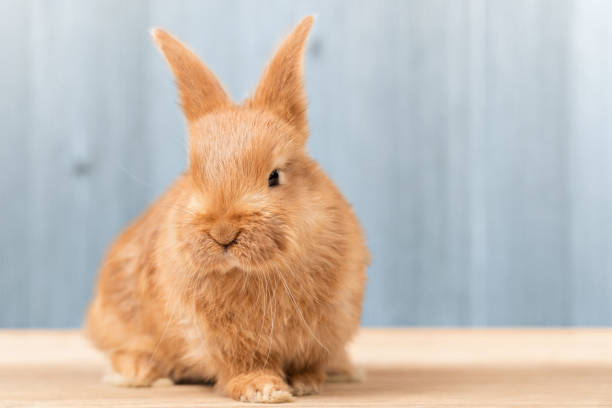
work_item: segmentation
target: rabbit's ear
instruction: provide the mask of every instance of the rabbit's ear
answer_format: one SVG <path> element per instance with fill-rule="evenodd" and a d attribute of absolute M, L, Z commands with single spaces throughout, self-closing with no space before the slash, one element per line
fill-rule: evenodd
<path fill-rule="evenodd" d="M 154 29 L 151 33 L 156 43 L 165 56 L 174 73 L 182 104 L 184 113 L 188 121 L 195 120 L 216 109 L 230 105 L 231 103 L 222 87 L 214 75 L 193 52 L 176 39 L 166 32 L 160 29 Z"/>
<path fill-rule="evenodd" d="M 307 101 L 303 81 L 303 57 L 306 40 L 314 20 L 313 16 L 306 16 L 297 26 L 294 30 L 283 42 L 266 68 L 253 96 L 251 105 L 257 107 L 270 110 L 291 124 L 306 138 L 308 131 L 307 117 L 306 113 L 307 107 Z"/>

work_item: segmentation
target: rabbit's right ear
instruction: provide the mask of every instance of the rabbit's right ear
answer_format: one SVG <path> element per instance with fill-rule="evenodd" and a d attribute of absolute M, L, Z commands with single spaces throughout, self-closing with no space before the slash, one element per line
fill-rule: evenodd
<path fill-rule="evenodd" d="M 182 104 L 184 114 L 188 121 L 193 121 L 214 110 L 231 105 L 230 101 L 222 87 L 214 75 L 193 52 L 176 39 L 166 32 L 160 29 L 154 29 L 151 33 L 156 43 L 165 56 L 174 73 Z"/>

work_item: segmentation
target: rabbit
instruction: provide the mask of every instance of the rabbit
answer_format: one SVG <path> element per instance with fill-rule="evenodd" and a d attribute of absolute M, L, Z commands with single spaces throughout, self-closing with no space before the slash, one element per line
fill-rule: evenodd
<path fill-rule="evenodd" d="M 357 216 L 336 187 L 305 150 L 308 136 L 307 105 L 303 80 L 303 52 L 314 17 L 305 17 L 282 43 L 267 66 L 254 93 L 240 105 L 232 103 L 217 79 L 193 52 L 162 29 L 152 30 L 152 37 L 173 71 L 188 129 L 188 165 L 170 188 L 117 238 L 103 261 L 85 325 L 86 333 L 96 347 L 107 354 L 112 369 L 106 379 L 117 385 L 146 387 L 161 379 L 183 382 L 209 382 L 226 395 L 239 401 L 271 403 L 292 401 L 293 397 L 319 392 L 327 376 L 353 381 L 360 378 L 345 349 L 359 328 L 369 254 Z"/>

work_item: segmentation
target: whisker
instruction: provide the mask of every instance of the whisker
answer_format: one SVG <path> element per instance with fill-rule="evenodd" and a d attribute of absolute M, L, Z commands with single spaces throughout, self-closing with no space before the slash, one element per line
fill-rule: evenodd
<path fill-rule="evenodd" d="M 301 320 L 311 335 L 320 346 L 329 353 L 329 349 L 318 339 L 311 328 L 306 321 L 301 310 L 294 297 L 282 274 L 281 270 L 277 268 L 276 270 L 278 275 L 282 282 L 291 300 L 294 305 L 299 316 Z M 287 264 L 287 266 L 292 272 L 291 268 Z"/>
<path fill-rule="evenodd" d="M 264 367 L 264 370 L 267 366 L 271 352 L 273 337 L 274 324 L 276 315 L 276 297 L 275 292 L 276 291 L 272 290 L 272 301 L 270 305 L 270 309 L 271 308 L 273 303 L 274 305 L 274 313 L 271 313 L 271 327 L 269 337 L 269 342 L 268 349 L 263 369 Z"/>
<path fill-rule="evenodd" d="M 148 182 L 145 181 L 138 177 L 130 171 L 125 167 L 123 165 L 118 159 L 115 163 L 120 170 L 121 170 L 134 181 L 143 186 L 151 188 L 154 187 L 152 183 Z"/>
<path fill-rule="evenodd" d="M 161 202 L 157 204 L 162 208 L 178 210 L 190 215 L 196 217 L 201 214 L 193 212 L 192 209 L 186 206 L 176 203 L 165 203 Z"/>
<path fill-rule="evenodd" d="M 265 284 L 265 288 L 262 283 L 262 287 L 260 292 L 264 292 L 263 303 L 263 310 L 262 323 L 259 332 L 258 339 L 256 347 L 256 349 L 258 349 L 261 339 L 262 335 L 265 325 L 265 321 L 268 303 L 267 301 L 268 289 L 268 283 L 266 275 L 264 273 L 263 278 L 263 280 Z"/>

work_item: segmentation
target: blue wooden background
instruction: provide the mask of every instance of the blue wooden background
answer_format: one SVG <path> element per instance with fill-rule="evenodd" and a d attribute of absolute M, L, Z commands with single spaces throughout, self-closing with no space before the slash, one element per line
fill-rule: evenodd
<path fill-rule="evenodd" d="M 312 133 L 309 149 L 340 186 L 362 219 L 373 255 L 364 313 L 365 325 L 612 325 L 612 23 L 611 1 L 520 0 L 408 1 L 248 1 L 0 0 L 0 307 L 0 327 L 66 327 L 79 326 L 100 258 L 109 241 L 174 179 L 185 163 L 184 127 L 170 73 L 148 36 L 150 26 L 166 27 L 191 45 L 217 74 L 237 100 L 251 91 L 281 35 L 307 13 L 319 14 L 310 40 L 306 66 Z"/>

